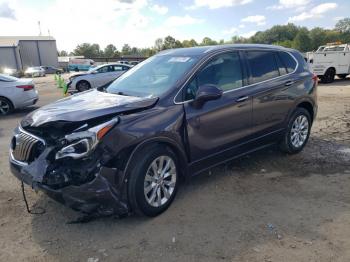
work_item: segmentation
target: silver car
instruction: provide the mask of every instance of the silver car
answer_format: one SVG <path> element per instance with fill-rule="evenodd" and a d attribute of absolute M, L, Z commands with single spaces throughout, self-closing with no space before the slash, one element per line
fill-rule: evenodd
<path fill-rule="evenodd" d="M 45 69 L 39 66 L 37 67 L 30 67 L 26 70 L 25 70 L 24 74 L 25 76 L 36 77 L 42 77 L 46 75 L 45 70 Z"/>
<path fill-rule="evenodd" d="M 0 115 L 4 115 L 8 114 L 15 109 L 22 108 L 27 106 L 34 105 L 38 100 L 38 93 L 36 89 L 32 79 L 20 79 L 11 76 L 0 74 Z"/>
<path fill-rule="evenodd" d="M 91 68 L 90 71 L 77 73 L 70 76 L 67 85 L 69 89 L 75 89 L 80 92 L 88 90 L 88 89 L 100 87 L 118 78 L 122 74 L 133 66 L 129 65 L 116 63 L 114 64 L 106 64 Z"/>

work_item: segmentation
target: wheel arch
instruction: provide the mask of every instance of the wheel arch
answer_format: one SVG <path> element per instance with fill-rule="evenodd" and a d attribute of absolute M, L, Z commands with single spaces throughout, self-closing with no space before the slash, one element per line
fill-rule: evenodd
<path fill-rule="evenodd" d="M 127 179 L 127 177 L 133 161 L 139 152 L 148 147 L 155 145 L 163 145 L 170 148 L 175 154 L 177 156 L 181 169 L 180 176 L 185 179 L 188 175 L 188 158 L 184 150 L 179 146 L 177 142 L 170 138 L 166 137 L 153 137 L 155 138 L 150 138 L 143 141 L 134 147 L 130 150 L 131 152 L 129 157 L 126 162 L 124 169 L 124 178 L 123 180 Z"/>
<path fill-rule="evenodd" d="M 315 115 L 314 108 L 313 104 L 309 101 L 306 100 L 299 102 L 296 107 L 297 108 L 302 108 L 306 109 L 309 113 L 311 118 L 311 122 L 313 123 Z"/>

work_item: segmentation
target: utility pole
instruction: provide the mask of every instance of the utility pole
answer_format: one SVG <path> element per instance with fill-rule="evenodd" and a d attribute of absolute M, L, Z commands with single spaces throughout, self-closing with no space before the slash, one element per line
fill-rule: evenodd
<path fill-rule="evenodd" d="M 43 35 L 42 34 L 40 21 L 38 21 L 39 32 L 39 36 Z"/>

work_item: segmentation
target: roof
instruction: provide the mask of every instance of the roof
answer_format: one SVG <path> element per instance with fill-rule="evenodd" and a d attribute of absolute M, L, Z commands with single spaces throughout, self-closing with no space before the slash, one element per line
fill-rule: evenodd
<path fill-rule="evenodd" d="M 186 55 L 201 56 L 206 54 L 209 53 L 221 50 L 230 49 L 252 49 L 257 48 L 261 49 L 280 50 L 286 50 L 288 49 L 280 46 L 273 45 L 259 44 L 227 44 L 225 45 L 203 46 L 194 47 L 186 48 L 168 49 L 163 51 L 158 54 L 161 55 L 176 55 L 174 56 L 181 55 L 181 56 Z"/>
<path fill-rule="evenodd" d="M 0 47 L 4 47 L 17 46 L 19 41 L 26 41 L 30 40 L 35 41 L 39 41 L 43 40 L 47 41 L 47 40 L 51 41 L 55 41 L 55 39 L 51 36 L 0 36 Z"/>

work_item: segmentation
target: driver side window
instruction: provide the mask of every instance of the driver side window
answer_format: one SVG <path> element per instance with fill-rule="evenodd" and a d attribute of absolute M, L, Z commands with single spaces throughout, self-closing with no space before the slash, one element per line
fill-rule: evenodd
<path fill-rule="evenodd" d="M 243 86 L 243 81 L 242 70 L 239 57 L 238 52 L 232 52 L 223 54 L 217 56 L 207 64 L 204 68 L 199 71 L 191 82 L 185 89 L 185 101 L 194 99 L 197 91 L 200 86 L 208 84 L 216 85 L 216 86 L 224 91 L 232 90 Z"/>

